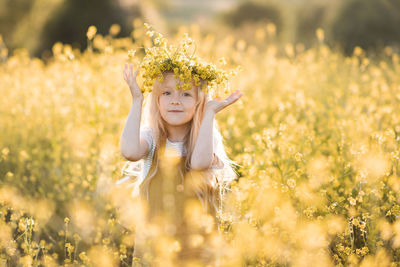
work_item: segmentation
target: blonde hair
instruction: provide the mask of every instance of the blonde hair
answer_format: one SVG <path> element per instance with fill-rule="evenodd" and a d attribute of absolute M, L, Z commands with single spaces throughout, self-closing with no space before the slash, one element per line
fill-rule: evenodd
<path fill-rule="evenodd" d="M 215 211 L 222 210 L 222 199 L 224 194 L 230 190 L 230 183 L 238 177 L 233 168 L 233 165 L 240 166 L 228 158 L 225 151 L 222 137 L 219 131 L 217 123 L 214 118 L 214 127 L 213 131 L 214 141 L 214 153 L 223 164 L 223 168 L 218 170 L 216 169 L 211 169 L 201 172 L 204 178 L 200 183 L 196 183 L 195 191 L 205 210 L 208 210 L 208 204 L 212 205 Z M 154 85 L 152 91 L 145 100 L 143 109 L 143 113 L 141 121 L 141 125 L 152 128 L 153 138 L 155 148 L 153 162 L 156 165 L 151 174 L 150 169 L 145 177 L 136 181 L 135 188 L 140 188 L 140 191 L 147 191 L 150 179 L 154 176 L 157 171 L 159 160 L 158 152 L 165 143 L 168 135 L 165 123 L 161 117 L 159 109 L 159 103 L 158 99 L 161 94 L 161 90 L 162 84 L 157 80 Z M 196 86 L 197 90 L 197 101 L 193 118 L 191 121 L 191 127 L 184 139 L 184 146 L 187 152 L 184 164 L 185 172 L 190 175 L 194 173 L 191 170 L 190 160 L 194 150 L 201 123 L 205 110 L 205 103 L 212 98 L 210 95 L 205 93 L 200 89 L 202 84 L 200 86 Z M 163 76 L 172 72 L 164 72 Z M 205 81 L 201 81 L 203 84 Z M 127 166 L 126 164 L 123 169 Z"/>

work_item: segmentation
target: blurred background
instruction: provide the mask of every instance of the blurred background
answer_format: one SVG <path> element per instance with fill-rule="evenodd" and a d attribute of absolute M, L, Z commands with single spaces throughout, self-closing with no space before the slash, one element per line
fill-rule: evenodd
<path fill-rule="evenodd" d="M 129 89 L 123 78 L 124 62 L 138 63 L 146 48 L 153 46 L 154 39 L 144 25 L 145 21 L 175 45 L 186 32 L 195 40 L 195 54 L 229 71 L 242 70 L 229 81 L 230 89 L 239 89 L 244 93 L 240 100 L 216 116 L 228 156 L 238 164 L 238 177 L 231 185 L 232 190 L 224 199 L 223 208 L 218 217 L 219 232 L 213 231 L 209 240 L 194 235 L 193 245 L 203 245 L 223 256 L 223 266 L 310 266 L 310 261 L 316 266 L 400 266 L 400 0 L 168 0 L 0 0 L 0 266 L 131 266 L 137 226 L 154 237 L 155 251 L 169 251 L 177 245 L 169 235 L 158 234 L 144 219 L 145 209 L 131 194 L 133 177 L 121 171 L 127 160 L 120 153 L 120 139 L 132 102 Z M 155 258 L 165 266 L 173 266 L 169 253 L 161 253 Z M 201 222 L 196 212 L 190 212 L 194 222 Z M 137 50 L 134 58 L 128 58 L 128 50 Z M 115 183 L 125 175 L 129 178 L 119 185 Z M 228 238 L 220 239 L 220 231 Z"/>
<path fill-rule="evenodd" d="M 400 0 L 338 0 L 334 1 L 322 0 L 207 0 L 200 1 L 192 0 L 149 0 L 143 1 L 133 0 L 0 0 L 0 33 L 3 37 L 5 45 L 11 50 L 23 47 L 36 57 L 45 57 L 49 55 L 52 45 L 58 41 L 71 44 L 75 48 L 85 49 L 87 40 L 85 34 L 90 25 L 96 25 L 99 34 L 106 34 L 112 24 L 119 24 L 121 28 L 118 37 L 129 36 L 133 29 L 133 18 L 141 18 L 156 27 L 161 33 L 174 32 L 181 25 L 198 24 L 203 32 L 214 32 L 224 30 L 238 33 L 247 39 L 254 37 L 255 24 L 268 22 L 273 23 L 276 27 L 278 41 L 284 43 L 301 43 L 307 48 L 313 44 L 316 28 L 324 29 L 326 43 L 332 47 L 338 47 L 345 53 L 350 54 L 356 44 L 367 50 L 374 51 L 388 45 L 399 48 L 400 38 Z"/>

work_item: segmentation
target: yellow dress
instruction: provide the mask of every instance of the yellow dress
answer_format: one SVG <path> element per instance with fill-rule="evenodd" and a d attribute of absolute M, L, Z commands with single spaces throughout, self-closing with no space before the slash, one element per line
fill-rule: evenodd
<path fill-rule="evenodd" d="M 212 205 L 207 204 L 207 209 L 199 209 L 202 205 L 189 181 L 191 181 L 184 168 L 184 164 L 186 156 L 165 156 L 159 161 L 159 165 L 155 174 L 150 180 L 146 179 L 141 186 L 140 193 L 141 197 L 148 205 L 148 222 L 159 226 L 161 230 L 161 234 L 172 238 L 179 242 L 178 246 L 176 242 L 172 246 L 163 248 L 164 252 L 154 249 L 163 241 L 153 238 L 150 240 L 141 239 L 136 235 L 135 239 L 134 256 L 141 259 L 142 265 L 138 264 L 137 266 L 169 266 L 164 262 L 160 262 L 151 264 L 151 260 L 147 261 L 143 257 L 146 252 L 150 254 L 152 259 L 158 258 L 156 254 L 164 254 L 165 250 L 171 249 L 175 249 L 176 257 L 171 260 L 173 266 L 180 266 L 193 261 L 204 264 L 211 264 L 214 259 L 213 250 L 206 246 L 211 234 L 217 233 L 217 227 L 215 217 L 216 212 Z M 148 174 L 154 173 L 156 159 L 153 161 Z M 203 222 L 202 227 L 196 224 L 199 218 Z M 148 184 L 148 192 L 143 188 L 146 181 Z M 202 176 L 191 176 L 190 177 L 199 178 Z"/>

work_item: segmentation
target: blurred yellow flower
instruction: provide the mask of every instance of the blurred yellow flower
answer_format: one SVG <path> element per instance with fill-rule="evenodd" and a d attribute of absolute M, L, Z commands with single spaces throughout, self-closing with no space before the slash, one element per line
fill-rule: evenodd
<path fill-rule="evenodd" d="M 319 27 L 316 31 L 316 35 L 319 41 L 322 42 L 324 41 L 324 30 L 320 28 Z"/>
<path fill-rule="evenodd" d="M 92 40 L 97 32 L 97 28 L 96 27 L 92 25 L 93 26 L 89 26 L 87 33 L 87 38 L 90 40 Z"/>

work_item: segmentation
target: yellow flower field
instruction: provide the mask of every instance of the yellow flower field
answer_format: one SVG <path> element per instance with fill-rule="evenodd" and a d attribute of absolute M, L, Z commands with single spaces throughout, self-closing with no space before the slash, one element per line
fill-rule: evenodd
<path fill-rule="evenodd" d="M 230 87 L 245 92 L 240 101 L 216 117 L 225 142 L 228 155 L 239 164 L 239 179 L 232 184 L 232 191 L 226 194 L 224 209 L 219 221 L 219 231 L 209 246 L 220 255 L 220 266 L 311 266 L 391 266 L 398 266 L 400 262 L 400 172 L 399 168 L 400 146 L 400 57 L 388 46 L 377 58 L 368 58 L 363 50 L 357 47 L 351 57 L 345 57 L 325 46 L 323 30 L 318 30 L 316 34 L 320 44 L 310 49 L 291 44 L 279 45 L 273 41 L 274 25 L 268 24 L 255 30 L 254 40 L 245 40 L 231 34 L 203 35 L 196 26 L 181 29 L 176 36 L 168 36 L 169 40 L 179 40 L 186 32 L 198 43 L 196 54 L 229 68 L 240 65 L 242 69 L 231 81 Z M 100 36 L 93 27 L 88 34 L 89 47 L 83 54 L 60 42 L 53 46 L 54 58 L 48 63 L 32 58 L 22 49 L 0 63 L 0 264 L 6 266 L 131 266 L 135 226 L 143 227 L 157 238 L 160 251 L 168 251 L 157 256 L 163 266 L 171 266 L 171 254 L 180 249 L 178 244 L 166 237 L 157 237 L 157 232 L 143 223 L 144 210 L 140 202 L 129 197 L 131 188 L 115 187 L 114 182 L 121 178 L 121 170 L 125 160 L 119 152 L 119 139 L 132 102 L 122 74 L 128 52 L 141 46 L 150 47 L 152 43 L 144 27 L 137 27 L 130 38 L 114 38 L 113 34 Z M 194 246 L 203 240 L 193 237 Z M 202 266 L 198 261 L 189 266 Z M 6 54 L 3 49 L 0 53 L 4 59 Z"/>

